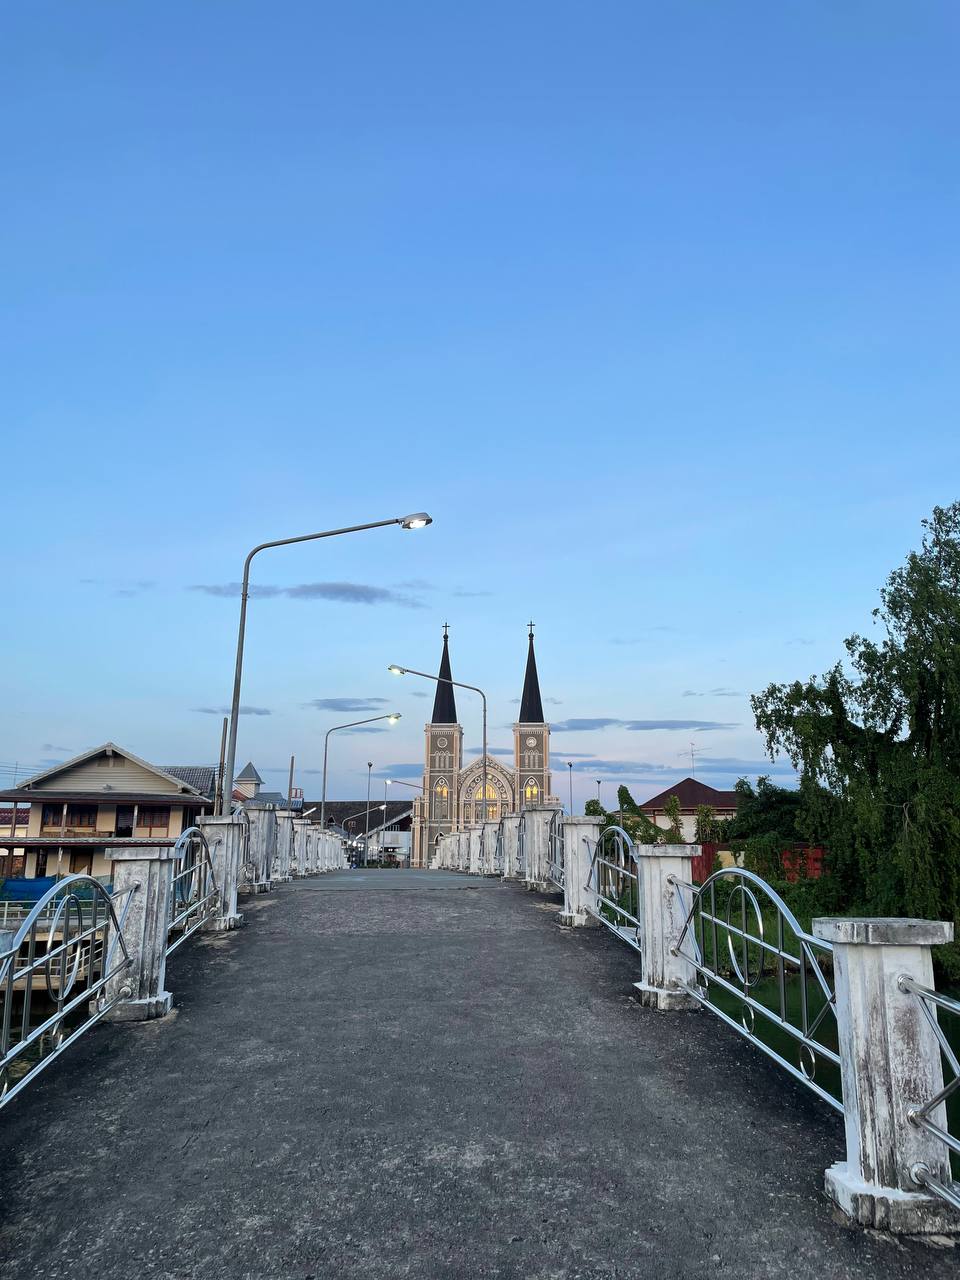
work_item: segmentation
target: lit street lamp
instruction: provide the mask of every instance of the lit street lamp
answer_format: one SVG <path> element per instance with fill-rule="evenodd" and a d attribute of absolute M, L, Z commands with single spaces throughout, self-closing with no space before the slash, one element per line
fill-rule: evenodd
<path fill-rule="evenodd" d="M 342 725 L 333 727 L 327 730 L 325 736 L 322 779 L 321 830 L 326 830 L 325 818 L 328 748 L 330 735 L 334 732 L 387 719 L 392 724 L 396 723 L 401 717 L 400 713 L 389 713 Z"/>
<path fill-rule="evenodd" d="M 405 529 L 420 529 L 432 523 L 432 519 L 427 513 L 421 512 L 401 517 L 265 542 L 254 547 L 245 558 L 242 580 L 240 614 L 233 691 L 231 705 L 229 739 L 226 759 L 220 813 L 225 816 L 230 814 L 236 751 L 247 603 L 249 595 L 249 582 L 250 568 L 253 557 L 264 549 L 320 539 L 377 528 L 397 525 Z"/>
<path fill-rule="evenodd" d="M 486 695 L 480 688 L 445 678 L 392 664 L 387 670 L 394 675 L 403 675 L 410 674 L 439 683 L 446 683 L 478 693 L 482 700 L 482 780 L 481 784 L 483 813 L 481 821 L 485 821 L 487 817 L 487 705 Z"/>
<path fill-rule="evenodd" d="M 570 801 L 570 807 L 569 811 L 571 816 L 573 815 L 573 762 L 568 762 L 569 791 Z"/>

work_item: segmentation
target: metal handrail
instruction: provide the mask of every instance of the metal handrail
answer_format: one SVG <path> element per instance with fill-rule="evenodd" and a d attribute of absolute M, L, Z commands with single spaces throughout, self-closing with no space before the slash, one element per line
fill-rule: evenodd
<path fill-rule="evenodd" d="M 551 817 L 548 833 L 546 870 L 547 878 L 560 890 L 564 890 L 565 876 L 565 833 L 562 809 L 557 809 Z"/>
<path fill-rule="evenodd" d="M 197 827 L 190 827 L 180 834 L 174 848 L 174 859 L 180 863 L 180 869 L 174 872 L 171 895 L 171 915 L 168 925 L 167 956 L 171 954 L 201 927 L 212 913 L 212 905 L 220 894 L 210 856 L 209 845 L 203 832 Z"/>
<path fill-rule="evenodd" d="M 819 957 L 833 957 L 832 945 L 806 932 L 781 896 L 767 882 L 753 872 L 733 867 L 715 871 L 700 886 L 672 877 L 676 897 L 684 913 L 684 925 L 671 953 L 688 959 L 700 980 L 683 984 L 685 991 L 838 1111 L 843 1112 L 842 1101 L 814 1081 L 819 1059 L 840 1067 L 840 1055 L 817 1035 L 825 1026 L 836 1023 L 836 997 L 819 963 Z M 765 1021 L 760 1025 L 777 1028 L 797 1044 L 798 1063 L 793 1063 L 755 1033 L 757 1013 Z M 739 1023 L 710 999 L 711 984 L 738 1000 L 742 1007 Z M 799 980 L 800 1010 L 799 1026 L 791 1020 L 787 1006 L 787 980 L 795 977 Z M 755 988 L 768 976 L 776 979 L 777 1009 L 772 1009 L 756 997 Z M 774 941 L 767 937 L 761 898 L 776 912 Z M 812 977 L 823 999 L 818 1012 L 811 1011 L 808 984 Z M 717 908 L 717 886 L 728 883 L 732 886 L 723 915 Z M 795 952 L 786 945 L 788 932 L 796 942 Z M 725 950 L 727 963 L 721 966 L 721 953 Z"/>
<path fill-rule="evenodd" d="M 612 825 L 603 830 L 596 842 L 584 837 L 588 848 L 593 848 L 587 876 L 585 910 L 637 951 L 642 952 L 642 924 L 640 916 L 640 900 L 641 890 L 638 862 L 632 837 L 621 827 Z M 633 910 L 624 904 L 624 896 Z M 594 902 L 602 905 L 595 908 Z"/>
<path fill-rule="evenodd" d="M 907 1113 L 908 1120 L 913 1124 L 935 1135 L 955 1154 L 960 1154 L 960 1138 L 950 1133 L 946 1106 L 947 1100 L 960 1090 L 960 1061 L 939 1023 L 937 1010 L 941 1009 L 960 1018 L 960 1001 L 921 985 L 907 975 L 900 975 L 897 985 L 902 992 L 916 996 L 921 1001 L 921 1012 L 934 1034 L 941 1053 L 952 1073 L 952 1078 L 934 1096 L 919 1107 L 910 1108 Z M 917 1164 L 910 1170 L 914 1181 L 930 1190 L 960 1210 L 960 1183 L 954 1180 L 945 1183 L 935 1177 L 925 1164 Z M 931 1116 L 938 1110 L 942 1123 Z"/>
<path fill-rule="evenodd" d="M 94 877 L 75 873 L 59 881 L 39 899 L 7 947 L 0 954 L 0 1108 L 7 1104 L 45 1067 L 123 999 L 130 994 L 121 987 L 108 999 L 103 993 L 108 983 L 132 963 L 122 932 L 137 885 L 112 896 Z M 55 1012 L 33 1027 L 34 977 L 42 973 L 44 985 L 39 993 L 55 1003 Z M 84 926 L 82 900 L 76 895 L 81 886 L 103 901 L 104 915 L 95 910 L 91 922 Z M 13 1063 L 36 1046 L 39 1051 L 38 1061 L 14 1082 L 10 1082 Z M 89 1015 L 65 1037 L 63 1023 L 85 1004 Z M 13 997 L 16 990 L 23 991 L 23 1006 L 18 1019 L 18 1038 L 14 1041 Z M 38 927 L 45 916 L 50 922 L 46 940 L 38 938 Z M 71 992 L 84 974 L 82 990 L 71 998 Z M 26 954 L 21 964 L 20 951 L 26 946 Z M 45 947 L 38 955 L 38 943 Z"/>

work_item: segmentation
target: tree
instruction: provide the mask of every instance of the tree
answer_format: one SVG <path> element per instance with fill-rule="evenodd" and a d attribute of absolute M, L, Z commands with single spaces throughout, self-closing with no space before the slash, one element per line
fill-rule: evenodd
<path fill-rule="evenodd" d="M 846 656 L 820 677 L 771 686 L 750 700 L 770 756 L 785 752 L 802 776 L 794 825 L 806 839 L 828 844 L 832 872 L 849 910 L 960 920 L 960 502 L 936 508 L 924 527 L 922 546 L 889 575 L 873 618 L 883 631 L 878 641 L 855 634 L 845 642 Z"/>
<path fill-rule="evenodd" d="M 664 806 L 664 811 L 670 822 L 670 826 L 664 837 L 664 842 L 670 844 L 679 844 L 684 843 L 680 803 L 678 796 L 674 795 L 669 796 Z"/>

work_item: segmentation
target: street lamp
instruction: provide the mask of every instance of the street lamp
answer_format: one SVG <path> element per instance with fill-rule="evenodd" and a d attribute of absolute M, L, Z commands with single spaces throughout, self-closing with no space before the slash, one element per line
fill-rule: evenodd
<path fill-rule="evenodd" d="M 387 719 L 392 725 L 401 718 L 401 713 L 389 713 L 342 725 L 329 728 L 325 735 L 323 762 L 321 814 L 321 829 L 326 830 L 325 815 L 327 775 L 328 746 L 330 735 L 334 732 Z"/>
<path fill-rule="evenodd" d="M 421 784 L 415 784 L 394 779 L 387 779 L 387 785 L 403 785 L 422 792 L 423 788 Z"/>
<path fill-rule="evenodd" d="M 220 812 L 223 817 L 230 814 L 237 740 L 246 614 L 249 591 L 250 568 L 253 557 L 264 549 L 330 537 L 377 528 L 398 525 L 404 529 L 421 529 L 433 522 L 428 513 L 421 512 L 385 520 L 265 542 L 254 547 L 245 558 L 242 581 L 240 613 L 233 691 L 231 705 L 229 740 L 225 766 L 224 781 Z"/>
<path fill-rule="evenodd" d="M 373 762 L 367 762 L 368 772 L 368 778 L 366 804 L 364 851 L 363 865 L 367 866 L 368 856 L 369 830 L 370 800 L 370 793 Z"/>
<path fill-rule="evenodd" d="M 598 790 L 598 794 L 597 798 L 598 800 L 598 804 L 602 811 L 601 794 L 601 779 L 596 780 Z"/>
<path fill-rule="evenodd" d="M 487 811 L 487 702 L 485 693 L 478 687 L 392 664 L 387 668 L 390 673 L 396 675 L 403 675 L 410 674 L 439 683 L 446 683 L 478 693 L 482 700 L 482 781 L 481 786 L 482 796 L 483 816 L 482 820 L 486 820 Z"/>
<path fill-rule="evenodd" d="M 570 801 L 570 815 L 573 815 L 573 762 L 568 762 L 569 791 Z"/>

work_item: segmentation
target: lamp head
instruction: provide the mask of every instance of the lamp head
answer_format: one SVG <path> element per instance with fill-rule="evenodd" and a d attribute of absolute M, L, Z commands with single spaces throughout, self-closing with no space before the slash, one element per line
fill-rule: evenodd
<path fill-rule="evenodd" d="M 399 518 L 398 523 L 405 529 L 420 529 L 432 524 L 432 517 L 428 514 L 424 512 L 418 512 Z"/>
<path fill-rule="evenodd" d="M 406 674 L 406 669 L 403 668 L 395 664 L 393 664 L 388 667 L 389 672 L 394 675 L 401 675 Z"/>
<path fill-rule="evenodd" d="M 388 723 L 395 724 L 401 717 L 401 713 L 391 713 L 388 717 Z"/>

